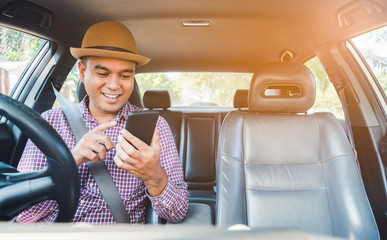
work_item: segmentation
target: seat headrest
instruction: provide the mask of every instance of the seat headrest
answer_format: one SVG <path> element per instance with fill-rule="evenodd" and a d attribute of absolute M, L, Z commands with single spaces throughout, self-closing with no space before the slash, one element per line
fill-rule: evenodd
<path fill-rule="evenodd" d="M 85 87 L 82 81 L 78 81 L 77 90 L 77 95 L 79 102 L 83 100 L 83 99 L 86 95 L 87 94 L 85 88 Z"/>
<path fill-rule="evenodd" d="M 171 106 L 171 102 L 170 97 L 168 90 L 147 90 L 144 94 L 143 98 L 143 102 L 145 107 L 150 109 L 159 108 L 168 108 Z"/>
<path fill-rule="evenodd" d="M 235 108 L 247 108 L 248 106 L 248 89 L 237 89 L 234 95 L 234 101 L 233 99 L 234 107 Z"/>
<path fill-rule="evenodd" d="M 262 65 L 255 74 L 251 83 L 248 103 L 249 105 L 249 111 L 254 112 L 296 113 L 306 112 L 314 104 L 316 92 L 315 80 L 313 74 L 305 65 L 298 63 L 271 63 Z"/>

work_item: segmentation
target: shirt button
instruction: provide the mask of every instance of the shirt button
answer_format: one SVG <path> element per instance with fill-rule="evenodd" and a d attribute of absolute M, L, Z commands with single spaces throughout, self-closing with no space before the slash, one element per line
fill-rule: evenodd
<path fill-rule="evenodd" d="M 166 204 L 166 200 L 163 200 L 162 203 L 165 204 Z"/>
<path fill-rule="evenodd" d="M 92 187 L 95 185 L 92 183 L 89 184 L 91 188 Z"/>
<path fill-rule="evenodd" d="M 159 204 L 159 202 L 155 202 L 155 205 L 158 206 Z"/>
<path fill-rule="evenodd" d="M 86 201 L 82 200 L 80 202 L 81 204 L 85 204 L 83 203 Z"/>

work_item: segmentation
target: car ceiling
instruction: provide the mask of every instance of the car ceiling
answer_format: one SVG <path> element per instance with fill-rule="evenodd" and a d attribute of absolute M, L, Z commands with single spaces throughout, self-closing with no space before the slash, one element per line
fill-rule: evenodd
<path fill-rule="evenodd" d="M 228 0 L 112 0 L 32 0 L 30 1 L 44 7 L 53 13 L 52 25 L 50 29 L 38 29 L 35 34 L 69 46 L 80 46 L 83 34 L 89 26 L 97 22 L 107 20 L 117 20 L 126 25 L 132 32 L 136 40 L 139 53 L 153 59 L 148 65 L 138 70 L 142 72 L 173 71 L 219 71 L 252 72 L 261 64 L 266 62 L 279 61 L 279 57 L 286 48 L 297 54 L 294 61 L 301 62 L 305 61 L 314 55 L 314 49 L 322 44 L 343 40 L 368 30 L 371 26 L 376 27 L 386 23 L 387 15 L 387 2 L 383 0 L 371 1 L 381 7 L 382 11 L 371 18 L 361 12 L 351 17 L 349 26 L 340 27 L 338 14 L 350 8 L 353 2 L 372 2 L 368 0 L 326 0 L 322 1 L 314 0 L 246 0 L 242 1 Z M 184 27 L 181 21 L 199 21 L 210 21 L 210 27 Z M 13 22 L 8 17 L 0 16 L 0 22 L 6 25 Z M 14 1 L 3 0 L 0 6 Z M 25 31 L 28 26 L 19 25 Z"/>

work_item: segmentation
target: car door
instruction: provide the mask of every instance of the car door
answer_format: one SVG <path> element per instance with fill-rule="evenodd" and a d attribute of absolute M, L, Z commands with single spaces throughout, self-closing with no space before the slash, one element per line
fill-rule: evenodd
<path fill-rule="evenodd" d="M 50 43 L 44 39 L 16 30 L 4 26 L 0 26 L 0 93 L 13 98 L 24 103 L 28 103 L 31 108 L 34 104 L 35 98 L 33 87 L 39 78 L 39 74 L 42 70 L 42 66 L 39 67 L 43 59 L 47 54 L 50 48 Z M 16 126 L 3 117 L 0 122 L 0 150 L 1 154 L 0 161 L 4 163 L 16 166 L 27 139 L 23 135 Z"/>
<path fill-rule="evenodd" d="M 383 239 L 387 236 L 387 229 L 384 227 L 386 223 L 387 199 L 386 169 L 387 165 L 386 146 L 386 132 L 387 126 L 386 117 L 387 109 L 386 105 L 387 61 L 387 51 L 385 47 L 387 42 L 387 26 L 349 40 L 335 43 L 324 44 L 315 50 L 328 74 L 331 81 L 339 94 L 343 106 L 350 132 L 349 134 L 358 158 L 359 166 L 367 193 L 378 224 L 380 233 Z"/>

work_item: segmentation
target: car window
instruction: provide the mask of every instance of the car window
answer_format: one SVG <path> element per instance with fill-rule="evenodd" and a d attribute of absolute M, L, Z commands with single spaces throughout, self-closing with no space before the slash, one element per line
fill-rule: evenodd
<path fill-rule="evenodd" d="M 202 107 L 221 106 L 232 107 L 234 94 L 236 89 L 248 89 L 253 75 L 252 73 L 230 73 L 182 72 L 173 72 L 171 73 L 144 73 L 136 74 L 136 78 L 142 95 L 148 90 L 153 89 L 166 89 L 169 91 L 172 106 L 188 106 L 193 107 L 198 106 Z M 343 109 L 340 100 L 321 63 L 316 56 L 305 63 L 306 66 L 311 69 L 315 77 L 317 90 L 315 103 L 309 112 L 316 112 L 327 111 L 333 113 L 338 119 L 344 119 Z M 76 63 L 69 74 L 61 90 L 62 95 L 74 103 L 78 103 L 76 90 L 79 79 L 79 72 Z M 54 107 L 60 106 L 55 102 Z"/>
<path fill-rule="evenodd" d="M 35 54 L 46 41 L 40 38 L 21 32 L 17 31 L 4 27 L 0 26 L 0 93 L 6 95 L 10 95 L 24 71 L 30 62 L 33 58 Z"/>
<path fill-rule="evenodd" d="M 61 95 L 65 97 L 66 99 L 75 104 L 79 103 L 78 97 L 77 94 L 77 87 L 80 77 L 77 62 L 72 68 L 68 75 L 67 76 L 65 81 L 62 86 L 60 90 Z M 55 100 L 55 101 L 52 108 L 55 108 L 60 107 L 58 100 Z"/>
<path fill-rule="evenodd" d="M 337 93 L 333 85 L 330 81 L 329 78 L 318 57 L 314 57 L 305 63 L 305 64 L 312 72 L 315 78 L 316 82 L 316 99 L 314 104 L 308 112 L 330 112 L 335 115 L 339 119 L 344 119 L 344 114 L 341 102 Z"/>
<path fill-rule="evenodd" d="M 386 102 L 387 88 L 387 26 L 380 28 L 375 30 L 356 37 L 351 40 L 351 41 L 363 58 L 363 63 L 367 65 L 369 70 L 371 71 L 373 75 L 370 79 L 375 79 L 371 83 L 371 85 L 377 93 L 377 95 L 382 94 L 378 97 L 381 101 Z"/>
<path fill-rule="evenodd" d="M 135 75 L 142 95 L 146 90 L 165 89 L 169 91 L 172 106 L 189 106 L 193 107 L 198 106 L 202 107 L 221 106 L 233 107 L 233 97 L 237 88 L 248 89 L 253 75 L 252 73 L 233 73 L 211 72 L 174 72 L 172 73 L 142 73 Z"/>
<path fill-rule="evenodd" d="M 171 101 L 173 106 L 203 106 L 207 107 L 214 106 L 227 106 L 232 107 L 235 90 L 238 88 L 248 89 L 253 73 L 212 73 L 200 72 L 196 73 L 192 72 L 172 72 L 170 73 L 144 73 L 136 74 L 136 79 L 142 96 L 146 90 L 165 89 L 169 91 Z M 73 103 L 78 103 L 77 94 L 77 86 L 79 79 L 79 71 L 76 63 L 75 64 L 66 79 L 60 91 L 60 93 Z M 53 107 L 59 106 L 56 101 Z"/>

